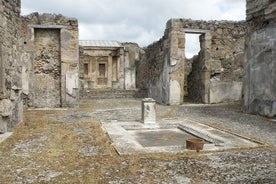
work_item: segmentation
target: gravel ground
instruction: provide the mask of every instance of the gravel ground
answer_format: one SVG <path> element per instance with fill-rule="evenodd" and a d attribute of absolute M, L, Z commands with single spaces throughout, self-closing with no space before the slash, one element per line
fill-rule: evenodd
<path fill-rule="evenodd" d="M 239 104 L 203 105 L 195 105 L 185 104 L 181 106 L 171 106 L 157 105 L 157 118 L 160 122 L 164 119 L 184 120 L 187 118 L 237 133 L 268 144 L 268 146 L 252 149 L 245 149 L 217 152 L 169 154 L 151 154 L 118 156 L 107 135 L 101 130 L 99 120 L 139 120 L 141 116 L 140 99 L 125 99 L 117 100 L 112 99 L 108 100 L 89 100 L 82 102 L 79 109 L 59 111 L 30 111 L 26 112 L 25 122 L 17 127 L 11 137 L 0 145 L 0 183 L 100 183 L 121 184 L 128 183 L 180 183 L 263 183 L 276 183 L 276 123 L 261 117 L 241 113 Z"/>

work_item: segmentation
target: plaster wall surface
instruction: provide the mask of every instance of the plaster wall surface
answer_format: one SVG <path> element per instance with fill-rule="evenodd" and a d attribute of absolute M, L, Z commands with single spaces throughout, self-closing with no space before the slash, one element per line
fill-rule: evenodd
<path fill-rule="evenodd" d="M 245 53 L 245 58 L 244 62 L 245 74 L 243 82 L 243 105 L 245 112 L 257 114 L 270 117 L 276 117 L 276 44 L 276 2 L 267 0 L 265 1 L 247 0 L 247 22 L 251 25 L 251 29 L 246 36 Z"/>

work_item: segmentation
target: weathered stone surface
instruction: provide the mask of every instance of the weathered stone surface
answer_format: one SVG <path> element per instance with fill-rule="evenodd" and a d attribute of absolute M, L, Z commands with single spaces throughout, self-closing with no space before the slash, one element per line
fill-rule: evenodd
<path fill-rule="evenodd" d="M 242 90 L 242 82 L 225 82 L 215 81 L 211 81 L 210 84 L 210 103 L 214 103 L 227 102 L 239 101 L 241 100 Z"/>
<path fill-rule="evenodd" d="M 247 34 L 246 38 L 245 59 L 244 64 L 245 74 L 243 82 L 243 107 L 246 112 L 258 114 L 270 117 L 276 117 L 276 60 L 275 62 L 276 54 L 276 16 L 275 12 L 276 2 L 267 1 L 247 0 L 247 19 L 253 26 L 251 31 Z M 272 7 L 274 7 L 274 11 L 271 11 Z M 256 10 L 255 7 L 259 7 Z"/>
<path fill-rule="evenodd" d="M 272 117 L 276 115 L 276 110 L 275 106 L 276 102 L 276 64 L 275 60 L 276 56 L 276 40 L 274 39 L 276 36 L 276 27 L 274 28 L 266 28 L 260 31 L 255 32 L 247 37 L 248 43 L 247 41 L 246 53 L 245 66 L 244 89 L 244 107 L 246 111 Z"/>
<path fill-rule="evenodd" d="M 26 94 L 27 96 L 29 93 L 29 81 L 30 81 L 29 77 L 28 72 L 25 66 L 23 66 L 22 69 L 22 93 Z"/>
<path fill-rule="evenodd" d="M 181 92 L 180 86 L 179 82 L 175 80 L 171 80 L 170 83 L 170 105 L 178 105 L 181 100 L 180 98 L 181 96 L 180 92 Z"/>
<path fill-rule="evenodd" d="M 12 104 L 11 100 L 7 99 L 4 99 L 0 101 L 0 115 L 3 116 L 8 116 L 12 115 L 13 106 L 13 102 Z"/>
<path fill-rule="evenodd" d="M 156 101 L 154 99 L 150 98 L 144 98 L 142 101 L 142 108 L 141 106 L 142 112 L 142 118 L 141 118 L 143 123 L 146 124 L 155 124 L 156 122 Z"/>
<path fill-rule="evenodd" d="M 78 98 L 79 92 L 79 77 L 78 73 L 74 72 L 69 73 L 68 71 L 66 74 L 66 88 L 67 98 L 66 100 L 68 104 L 67 106 L 70 107 L 74 107 L 76 102 L 75 101 L 76 98 Z"/>
<path fill-rule="evenodd" d="M 138 44 L 134 43 L 123 43 L 123 45 L 125 49 L 125 89 L 129 90 L 134 89 L 136 89 L 136 83 L 137 63 L 139 63 L 141 59 L 143 52 L 143 51 L 139 46 Z"/>
<path fill-rule="evenodd" d="M 67 78 L 67 74 L 78 76 L 79 70 L 79 57 L 78 34 L 78 23 L 76 19 L 65 17 L 61 15 L 49 14 L 42 14 L 34 13 L 27 16 L 22 17 L 21 30 L 25 43 L 23 48 L 22 59 L 24 64 L 22 69 L 23 71 L 22 78 L 24 78 L 23 87 L 23 92 L 25 96 L 25 106 L 40 107 L 71 107 L 78 106 L 79 90 L 75 85 L 68 85 Z"/>
<path fill-rule="evenodd" d="M 0 116 L 0 134 L 2 134 L 6 132 L 7 132 L 7 122 L 3 120 L 2 116 Z"/>
<path fill-rule="evenodd" d="M 257 29 L 261 27 L 264 24 L 266 24 L 265 21 L 269 21 L 275 19 L 276 13 L 276 2 L 272 0 L 247 0 L 246 3 L 246 20 L 250 22 L 254 22 L 257 27 L 252 27 L 253 29 Z"/>
<path fill-rule="evenodd" d="M 6 1 L 8 0 L 0 0 L 0 60 L 0 132 L 4 133 L 15 126 L 17 123 L 21 122 L 21 118 L 23 113 L 23 107 L 19 105 L 22 101 L 21 96 L 22 80 L 21 76 L 22 68 L 20 53 L 22 43 L 20 38 L 21 36 L 20 31 L 20 0 Z"/>
<path fill-rule="evenodd" d="M 234 82 L 242 82 L 243 66 L 244 39 L 245 33 L 248 28 L 244 21 L 239 22 L 227 21 L 196 21 L 185 19 L 172 19 L 167 22 L 167 26 L 163 37 L 158 41 L 148 46 L 145 50 L 145 56 L 139 64 L 139 70 L 137 78 L 141 80 L 137 86 L 147 88 L 149 92 L 149 97 L 153 98 L 160 102 L 167 104 L 179 104 L 183 102 L 184 95 L 189 97 L 194 101 L 206 103 L 210 103 L 210 94 L 212 89 L 211 80 L 216 79 L 222 83 L 221 87 L 223 91 L 234 90 L 229 92 L 227 100 L 236 101 L 236 95 L 231 100 L 231 94 L 235 93 L 236 88 L 231 87 Z M 201 50 L 198 57 L 190 60 L 186 59 L 184 54 L 185 44 L 185 33 L 196 33 L 201 34 L 200 39 Z M 225 98 L 217 98 L 216 103 L 223 102 Z M 176 82 L 179 84 L 175 87 Z"/>

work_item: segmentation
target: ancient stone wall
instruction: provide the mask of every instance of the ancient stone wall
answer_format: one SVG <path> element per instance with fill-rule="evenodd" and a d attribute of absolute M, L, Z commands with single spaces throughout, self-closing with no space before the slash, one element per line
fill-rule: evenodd
<path fill-rule="evenodd" d="M 22 55 L 22 59 L 24 63 L 23 70 L 23 90 L 25 105 L 32 107 L 48 107 L 52 108 L 59 107 L 73 107 L 78 105 L 79 93 L 78 75 L 79 71 L 79 57 L 78 34 L 78 23 L 76 19 L 72 18 L 68 18 L 61 15 L 33 13 L 27 16 L 22 17 L 21 31 L 22 31 L 24 42 L 24 52 Z"/>
<path fill-rule="evenodd" d="M 246 37 L 244 66 L 245 72 L 243 83 L 243 106 L 245 111 L 251 113 L 258 114 L 270 117 L 276 117 L 276 38 L 276 0 L 247 0 L 247 21 L 251 28 Z"/>
<path fill-rule="evenodd" d="M 146 95 L 148 92 L 148 83 L 149 69 L 149 65 L 146 59 L 147 59 L 147 57 L 144 49 L 141 49 L 140 61 L 136 63 L 136 87 L 137 89 L 145 91 Z"/>
<path fill-rule="evenodd" d="M 147 85 L 150 97 L 167 104 L 178 104 L 182 103 L 185 92 L 185 88 L 184 81 L 188 79 L 185 76 L 185 70 L 186 62 L 184 50 L 185 50 L 185 33 L 194 33 L 202 35 L 200 40 L 201 44 L 201 48 L 200 65 L 193 65 L 191 73 L 196 72 L 198 74 L 192 74 L 186 83 L 193 83 L 190 87 L 191 91 L 196 90 L 191 88 L 201 89 L 200 96 L 191 97 L 205 103 L 217 103 L 227 101 L 235 101 L 241 99 L 242 76 L 243 72 L 242 66 L 244 45 L 244 38 L 247 27 L 245 22 L 221 21 L 197 21 L 185 19 L 172 19 L 167 22 L 165 33 L 162 39 L 147 47 L 146 52 L 146 58 L 144 62 L 148 63 L 149 70 L 148 75 L 144 77 L 147 81 Z M 198 76 L 194 78 L 191 76 Z"/>
<path fill-rule="evenodd" d="M 262 28 L 271 24 L 271 20 L 273 23 L 275 20 L 276 13 L 275 6 L 275 0 L 246 0 L 246 21 L 248 21 L 251 25 L 255 25 L 251 27 L 253 30 L 257 30 L 262 29 Z"/>
<path fill-rule="evenodd" d="M 20 49 L 21 45 L 19 28 L 20 16 L 20 0 L 0 0 L 0 60 L 0 133 L 4 133 L 11 130 L 16 124 L 22 122 L 23 112 L 23 104 L 21 98 L 22 90 L 22 77 L 21 79 L 22 71 L 20 53 Z"/>
<path fill-rule="evenodd" d="M 138 65 L 138 70 L 137 77 L 138 87 L 141 89 L 148 89 L 148 96 L 155 99 L 156 101 L 164 103 L 168 103 L 169 99 L 169 90 L 168 92 L 169 84 L 169 70 L 170 72 L 168 55 L 169 51 L 169 41 L 165 35 L 163 38 L 156 42 L 150 45 L 145 49 L 145 53 L 141 61 Z"/>
<path fill-rule="evenodd" d="M 136 89 L 136 76 L 137 70 L 136 68 L 141 59 L 142 56 L 144 52 L 143 53 L 143 49 L 140 48 L 138 44 L 134 43 L 123 43 L 123 44 L 125 51 L 125 89 L 129 90 L 130 89 Z"/>

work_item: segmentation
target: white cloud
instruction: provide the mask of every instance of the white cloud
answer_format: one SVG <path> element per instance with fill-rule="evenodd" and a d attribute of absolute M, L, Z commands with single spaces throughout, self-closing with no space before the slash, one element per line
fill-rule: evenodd
<path fill-rule="evenodd" d="M 99 0 L 22 0 L 22 14 L 29 14 L 30 12 L 51 13 L 62 14 L 69 17 L 76 17 L 79 21 L 80 39 L 101 39 L 136 42 L 141 46 L 145 46 L 161 38 L 165 29 L 166 22 L 171 18 L 186 18 L 208 20 L 220 20 L 224 19 L 231 20 L 241 20 L 245 18 L 245 0 L 169 0 Z"/>

